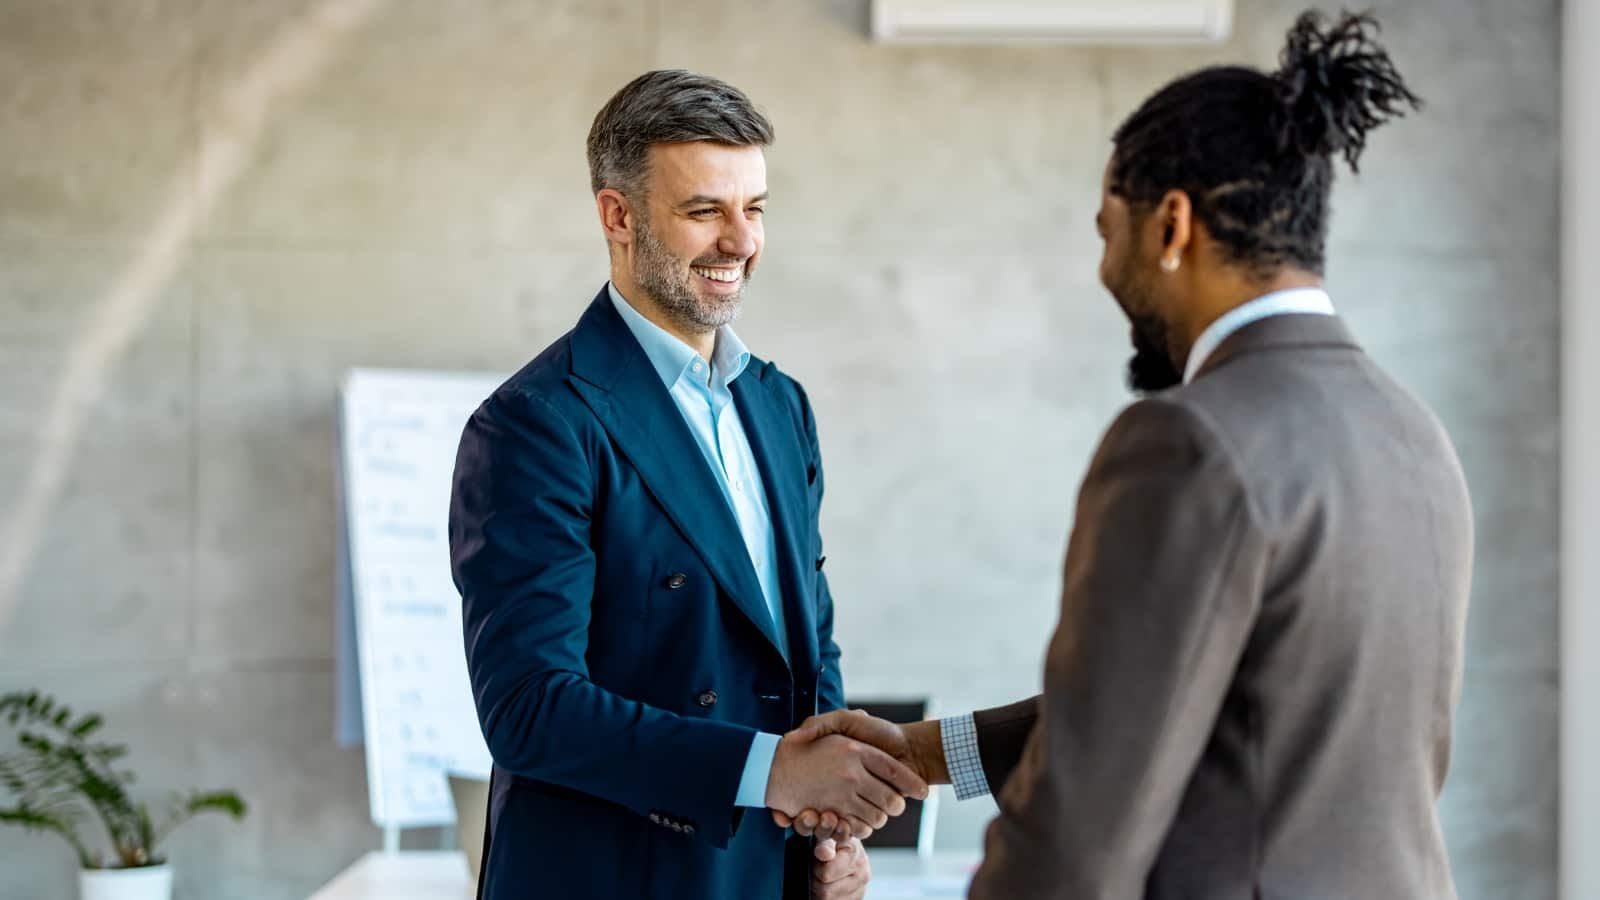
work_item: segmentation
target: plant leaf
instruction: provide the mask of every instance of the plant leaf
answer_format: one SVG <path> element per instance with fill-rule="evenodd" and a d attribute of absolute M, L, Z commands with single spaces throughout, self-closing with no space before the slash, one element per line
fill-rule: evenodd
<path fill-rule="evenodd" d="M 206 812 L 215 812 L 225 814 L 236 820 L 241 820 L 247 814 L 247 805 L 239 795 L 232 791 L 213 791 L 203 793 L 199 792 L 191 793 L 186 804 L 186 811 L 191 814 Z"/>
<path fill-rule="evenodd" d="M 0 823 L 18 824 L 26 830 L 56 833 L 65 839 L 74 849 L 82 866 L 92 868 L 97 865 L 98 859 L 90 855 L 77 833 L 75 820 L 69 815 L 55 810 L 44 810 L 21 805 L 10 808 L 0 808 Z"/>
<path fill-rule="evenodd" d="M 169 820 L 157 835 L 157 845 L 177 828 L 191 818 L 201 813 L 212 812 L 225 814 L 237 821 L 243 819 L 248 807 L 239 795 L 231 791 L 216 791 L 204 792 L 195 790 L 186 795 L 179 794 L 174 796 L 175 807 Z"/>

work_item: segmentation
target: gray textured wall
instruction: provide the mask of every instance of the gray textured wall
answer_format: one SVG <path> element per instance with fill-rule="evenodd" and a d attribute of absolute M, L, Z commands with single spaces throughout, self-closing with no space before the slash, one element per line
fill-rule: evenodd
<path fill-rule="evenodd" d="M 1099 433 L 1120 404 L 1126 327 L 1095 280 L 1094 208 L 1110 130 L 1145 94 L 1176 73 L 1216 59 L 1270 63 L 1299 2 L 1240 0 L 1235 40 L 1208 50 L 906 49 L 870 45 L 863 0 L 572 0 L 453 3 L 394 0 L 336 50 L 307 93 L 269 115 L 240 177 L 221 194 L 128 350 L 114 355 L 14 603 L 0 596 L 0 689 L 37 685 L 106 716 L 137 745 L 146 785 L 237 785 L 255 805 L 246 824 L 197 823 L 173 841 L 182 898 L 300 898 L 378 841 L 366 818 L 362 755 L 332 744 L 333 396 L 337 375 L 351 364 L 511 370 L 567 328 L 606 274 L 581 153 L 590 116 L 614 89 L 645 68 L 676 64 L 724 76 L 748 90 L 776 121 L 768 249 L 741 330 L 752 347 L 803 379 L 817 404 L 831 480 L 825 520 L 849 688 L 858 693 L 934 693 L 945 711 L 1011 699 L 1036 687 L 1075 486 Z M 1457 759 L 1443 806 L 1463 897 L 1487 900 L 1554 897 L 1556 774 L 1558 4 L 1553 0 L 1384 0 L 1378 7 L 1401 68 L 1430 103 L 1424 114 L 1377 132 L 1361 178 L 1341 178 L 1330 276 L 1335 298 L 1374 354 L 1433 404 L 1458 442 L 1475 496 L 1480 552 Z M 230 87 L 312 3 L 224 0 L 0 0 L 0 518 L 13 509 L 35 469 L 40 419 L 104 298 L 125 283 L 167 209 L 204 201 L 218 183 L 207 163 L 250 124 L 226 105 Z M 71 858 L 57 842 L 0 828 L 0 897 L 70 896 Z M 946 846 L 974 846 L 992 806 L 947 803 L 939 835 Z"/>

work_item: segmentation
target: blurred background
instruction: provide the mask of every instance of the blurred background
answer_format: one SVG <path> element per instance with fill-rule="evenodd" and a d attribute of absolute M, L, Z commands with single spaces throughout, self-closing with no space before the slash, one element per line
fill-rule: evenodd
<path fill-rule="evenodd" d="M 180 898 L 300 900 L 380 841 L 369 817 L 362 751 L 335 743 L 336 386 L 352 365 L 510 373 L 569 328 L 608 275 L 582 148 L 592 116 L 613 92 L 644 69 L 685 66 L 741 86 L 774 121 L 766 252 L 738 327 L 749 346 L 805 383 L 816 408 L 830 482 L 823 517 L 848 692 L 861 696 L 931 695 L 940 713 L 1007 701 L 1037 690 L 1076 486 L 1103 428 L 1126 401 L 1127 325 L 1096 278 L 1095 212 L 1112 129 L 1149 93 L 1177 74 L 1217 60 L 1273 67 L 1284 33 L 1306 0 L 1239 0 L 1230 40 L 1206 48 L 908 47 L 872 43 L 865 0 L 365 0 L 0 0 L 0 524 L 8 528 L 0 580 L 0 691 L 35 687 L 105 717 L 151 790 L 191 784 L 237 788 L 252 805 L 244 822 L 197 821 L 171 840 Z M 1436 409 L 1457 444 L 1474 494 L 1478 543 L 1466 679 L 1443 815 L 1462 898 L 1554 900 L 1557 868 L 1560 353 L 1559 216 L 1562 9 L 1556 0 L 1383 0 L 1375 5 L 1389 50 L 1426 109 L 1374 133 L 1359 176 L 1339 174 L 1328 276 L 1334 299 L 1372 355 Z M 62 841 L 0 826 L 0 897 L 72 897 L 75 860 Z M 943 798 L 938 845 L 976 849 L 993 804 Z"/>

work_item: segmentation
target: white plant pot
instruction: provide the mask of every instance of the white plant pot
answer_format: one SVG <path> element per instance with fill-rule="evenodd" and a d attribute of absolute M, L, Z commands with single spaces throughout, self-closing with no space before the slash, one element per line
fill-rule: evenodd
<path fill-rule="evenodd" d="M 169 864 L 125 869 L 79 870 L 79 900 L 171 900 L 172 890 L 172 871 Z"/>

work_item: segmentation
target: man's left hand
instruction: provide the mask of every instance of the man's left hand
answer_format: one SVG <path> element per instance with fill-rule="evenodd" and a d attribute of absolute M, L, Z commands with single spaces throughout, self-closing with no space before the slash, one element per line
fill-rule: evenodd
<path fill-rule="evenodd" d="M 863 900 L 871 875 L 870 864 L 865 850 L 859 839 L 851 838 L 843 841 L 821 840 L 816 842 L 812 876 L 812 900 Z"/>

